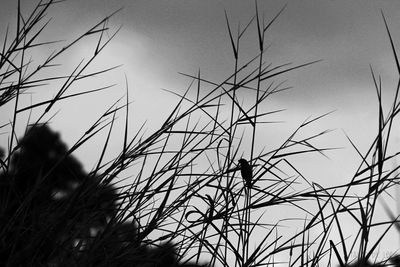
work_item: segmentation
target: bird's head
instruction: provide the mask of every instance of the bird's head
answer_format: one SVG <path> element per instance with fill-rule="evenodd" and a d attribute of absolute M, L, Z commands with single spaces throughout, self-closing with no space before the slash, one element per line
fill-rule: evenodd
<path fill-rule="evenodd" d="M 238 162 L 241 164 L 248 164 L 247 160 L 246 160 L 242 158 L 241 159 L 240 158 Z"/>

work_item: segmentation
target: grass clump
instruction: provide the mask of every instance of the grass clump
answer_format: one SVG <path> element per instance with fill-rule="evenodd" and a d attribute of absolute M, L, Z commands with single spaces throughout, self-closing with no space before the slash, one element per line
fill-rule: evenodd
<path fill-rule="evenodd" d="M 399 154 L 388 154 L 389 141 L 399 108 L 398 87 L 390 111 L 384 115 L 380 80 L 373 74 L 378 97 L 379 125 L 377 136 L 366 155 L 360 154 L 362 164 L 349 183 L 326 188 L 306 179 L 290 161 L 292 156 L 305 156 L 309 153 L 325 153 L 333 148 L 316 147 L 313 143 L 329 131 L 308 133 L 307 128 L 328 114 L 307 119 L 281 143 L 270 149 L 260 147 L 263 128 L 271 122 L 270 116 L 282 110 L 266 110 L 264 104 L 275 94 L 288 89 L 276 79 L 289 71 L 296 71 L 317 61 L 297 65 L 268 63 L 265 54 L 265 35 L 285 8 L 269 21 L 261 18 L 257 7 L 254 17 L 234 34 L 227 13 L 226 20 L 234 61 L 232 74 L 218 82 L 207 80 L 200 71 L 196 75 L 184 74 L 192 83 L 182 95 L 173 92 L 179 99 L 160 127 L 149 134 L 143 133 L 144 125 L 132 135 L 128 122 L 129 99 L 122 105 L 119 100 L 105 110 L 69 150 L 57 134 L 49 128 L 55 105 L 66 98 L 74 98 L 110 88 L 105 87 L 68 95 L 67 90 L 78 81 L 111 71 L 113 67 L 95 72 L 88 72 L 88 68 L 115 35 L 108 25 L 108 16 L 68 44 L 55 51 L 39 63 L 29 60 L 34 47 L 56 45 L 56 42 L 40 42 L 38 37 L 47 26 L 46 13 L 58 1 L 40 1 L 28 17 L 23 16 L 18 4 L 16 33 L 10 42 L 8 31 L 5 37 L 0 60 L 0 108 L 13 105 L 10 122 L 0 126 L 8 133 L 8 142 L 1 153 L 0 194 L 0 262 L 5 266 L 194 266 L 203 264 L 211 266 L 264 266 L 268 265 L 321 266 L 338 263 L 342 266 L 350 266 L 356 259 L 363 266 L 370 262 L 384 236 L 397 224 L 398 217 L 387 208 L 388 220 L 378 221 L 375 216 L 377 202 L 397 181 L 397 167 L 388 170 L 387 163 Z M 54 77 L 48 69 L 56 67 L 56 61 L 89 36 L 98 38 L 91 57 L 81 63 L 69 74 Z M 94 168 L 87 174 L 72 153 L 103 132 L 104 142 Z M 61 83 L 53 98 L 20 107 L 28 93 L 34 89 L 55 82 Z M 253 59 L 241 59 L 239 49 L 240 42 L 252 28 L 256 31 L 258 50 Z M 110 139 L 114 137 L 117 117 L 124 115 L 124 131 L 118 131 L 122 149 L 116 156 L 106 160 Z M 349 239 L 344 231 L 341 219 L 349 215 L 360 231 Z M 29 118 L 22 137 L 18 138 L 18 125 L 27 113 Z M 272 212 L 284 208 L 296 216 L 271 217 Z M 374 240 L 369 236 L 380 225 L 386 229 Z M 398 257 L 394 255 L 379 263 L 391 262 L 398 267 Z M 362 187 L 363 196 L 356 196 L 351 192 Z M 397 54 L 387 27 L 396 62 Z M 254 99 L 249 103 L 242 103 L 244 97 Z M 357 257 L 351 257 L 357 250 Z"/>

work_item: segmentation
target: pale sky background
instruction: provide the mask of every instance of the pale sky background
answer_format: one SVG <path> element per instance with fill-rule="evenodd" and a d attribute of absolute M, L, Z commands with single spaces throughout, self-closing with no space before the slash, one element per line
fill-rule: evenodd
<path fill-rule="evenodd" d="M 396 44 L 400 45 L 400 0 L 287 0 L 287 8 L 267 34 L 266 43 L 272 45 L 266 55 L 268 61 L 275 64 L 291 62 L 298 64 L 323 58 L 322 62 L 282 76 L 293 89 L 273 98 L 272 104 L 288 110 L 280 115 L 285 124 L 276 130 L 276 136 L 286 136 L 308 116 L 316 116 L 333 110 L 337 111 L 316 124 L 321 129 L 338 129 L 324 137 L 322 145 L 344 147 L 341 151 L 328 153 L 329 159 L 313 156 L 302 160 L 296 159 L 306 177 L 323 185 L 328 185 L 348 181 L 358 165 L 359 160 L 344 135 L 344 130 L 364 152 L 372 140 L 377 130 L 377 102 L 369 67 L 370 63 L 375 71 L 382 76 L 385 96 L 389 99 L 393 96 L 397 77 L 389 41 L 380 12 L 384 12 Z M 48 14 L 54 18 L 46 33 L 49 39 L 71 39 L 96 22 L 120 7 L 125 8 L 111 20 L 110 26 L 117 27 L 122 24 L 123 28 L 97 63 L 101 66 L 124 64 L 121 68 L 98 83 L 119 83 L 113 91 L 83 98 L 92 105 L 78 104 L 66 111 L 62 110 L 53 123 L 53 127 L 61 132 L 63 138 L 71 145 L 86 130 L 85 126 L 101 114 L 107 104 L 125 94 L 123 75 L 127 75 L 130 91 L 130 99 L 134 101 L 132 108 L 132 125 L 138 125 L 147 118 L 150 128 L 156 126 L 171 108 L 177 99 L 159 89 L 166 88 L 182 93 L 190 81 L 177 72 L 196 74 L 199 68 L 204 76 L 214 81 L 221 81 L 232 72 L 233 57 L 225 22 L 224 9 L 228 14 L 232 25 L 245 24 L 255 13 L 254 1 L 224 0 L 219 1 L 203 0 L 134 0 L 109 1 L 105 0 L 68 0 L 52 8 Z M 7 23 L 15 21 L 16 1 L 3 0 L 0 11 L 1 33 L 3 34 Z M 275 0 L 259 0 L 259 9 L 266 19 L 272 18 L 286 2 Z M 257 54 L 255 35 L 250 33 L 240 55 L 245 60 Z M 78 151 L 77 156 L 86 163 L 85 167 L 89 170 L 93 162 L 90 151 L 97 151 L 99 145 L 93 142 L 84 150 Z M 84 45 L 73 52 L 77 55 L 63 63 L 68 64 L 77 63 L 87 52 Z M 27 7 L 35 1 L 21 1 L 23 6 Z M 0 114 L 2 121 L 9 119 Z M 400 140 L 396 135 L 395 144 Z"/>
<path fill-rule="evenodd" d="M 327 146 L 348 147 L 337 153 L 329 153 L 330 160 L 320 157 L 304 160 L 306 176 L 323 184 L 332 179 L 345 181 L 358 165 L 352 160 L 357 156 L 344 137 L 343 130 L 363 149 L 372 139 L 376 131 L 377 109 L 376 96 L 369 68 L 370 63 L 376 72 L 382 76 L 385 96 L 392 97 L 394 85 L 396 81 L 394 61 L 380 11 L 384 11 L 396 42 L 400 44 L 400 33 L 396 34 L 400 21 L 400 3 L 396 1 L 301 0 L 288 2 L 287 9 L 267 34 L 266 43 L 272 46 L 267 54 L 268 61 L 277 64 L 291 62 L 298 64 L 318 59 L 324 61 L 280 77 L 289 81 L 285 84 L 295 88 L 272 98 L 277 107 L 288 109 L 280 119 L 286 121 L 284 125 L 274 128 L 277 136 L 286 136 L 308 116 L 316 116 L 333 110 L 337 111 L 319 123 L 320 129 L 338 129 L 323 139 Z M 128 78 L 133 104 L 133 121 L 138 125 L 147 118 L 149 126 L 156 126 L 177 99 L 159 89 L 164 87 L 182 93 L 190 81 L 181 75 L 177 72 L 195 74 L 200 69 L 205 77 L 214 81 L 221 81 L 232 72 L 233 60 L 224 15 L 226 9 L 234 29 L 237 23 L 245 24 L 255 13 L 254 1 L 155 1 L 151 0 L 129 1 L 69 0 L 52 9 L 49 14 L 54 18 L 47 32 L 49 37 L 69 40 L 102 18 L 121 7 L 125 8 L 111 20 L 110 26 L 124 26 L 97 63 L 97 67 L 124 64 L 107 82 L 119 84 L 112 92 L 97 95 L 89 111 L 85 106 L 59 113 L 60 120 L 54 122 L 54 127 L 59 128 L 71 143 L 81 135 L 84 127 L 100 114 L 106 104 L 124 94 L 124 72 Z M 286 1 L 259 1 L 260 12 L 268 19 L 274 16 Z M 242 46 L 241 59 L 249 59 L 257 53 L 254 31 L 250 31 Z M 83 57 L 87 57 L 84 43 L 71 59 L 71 64 L 75 64 Z M 316 171 L 315 165 L 320 166 L 324 177 Z M 70 119 L 79 116 L 80 122 Z M 11 11 L 7 16 L 15 16 Z M 306 166 L 310 161 L 312 166 Z"/>

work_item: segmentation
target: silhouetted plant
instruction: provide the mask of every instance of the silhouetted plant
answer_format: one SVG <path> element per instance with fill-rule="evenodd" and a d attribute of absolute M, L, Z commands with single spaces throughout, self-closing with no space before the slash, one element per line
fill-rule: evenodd
<path fill-rule="evenodd" d="M 26 134 L 20 141 L 12 158 L 8 171 L 0 174 L 1 186 L 1 227 L 3 240 L 1 250 L 3 254 L 2 262 L 9 262 L 9 259 L 16 259 L 15 265 L 45 261 L 62 252 L 74 249 L 75 243 L 81 240 L 85 243 L 90 240 L 90 232 L 105 228 L 109 220 L 117 214 L 116 205 L 116 192 L 112 186 L 104 184 L 98 179 L 85 174 L 79 162 L 69 154 L 65 145 L 59 138 L 58 134 L 53 133 L 46 125 L 31 127 Z M 17 262 L 22 260 L 27 260 L 27 262 Z"/>
<path fill-rule="evenodd" d="M 60 140 L 59 135 L 53 132 L 45 125 L 38 125 L 29 129 L 26 134 L 20 141 L 7 172 L 0 175 L 1 186 L 1 233 L 2 241 L 0 249 L 1 253 L 1 265 L 21 266 L 50 265 L 55 266 L 92 266 L 96 265 L 111 266 L 180 266 L 177 261 L 175 250 L 171 244 L 166 244 L 153 248 L 148 248 L 138 240 L 137 232 L 134 222 L 121 223 L 116 221 L 118 210 L 117 203 L 120 196 L 113 186 L 105 183 L 95 176 L 90 176 L 84 172 L 79 162 L 69 154 L 65 144 Z"/>
<path fill-rule="evenodd" d="M 105 87 L 70 95 L 66 94 L 68 88 L 79 81 L 115 69 L 113 68 L 87 73 L 87 68 L 118 31 L 109 33 L 108 16 L 71 42 L 52 53 L 44 60 L 34 65 L 28 56 L 32 48 L 56 43 L 52 42 L 39 42 L 37 38 L 47 25 L 43 20 L 49 7 L 58 1 L 40 1 L 30 16 L 23 16 L 18 4 L 16 37 L 9 42 L 6 35 L 0 59 L 0 108 L 12 102 L 14 109 L 9 123 L 0 126 L 8 131 L 8 142 L 4 154 L 0 152 L 0 265 L 13 266 L 196 266 L 187 263 L 191 261 L 198 265 L 205 259 L 212 265 L 235 266 L 260 266 L 277 264 L 275 257 L 280 255 L 289 266 L 319 266 L 324 258 L 333 258 L 345 266 L 355 261 L 349 257 L 358 247 L 358 265 L 371 266 L 371 255 L 388 231 L 383 232 L 377 242 L 371 244 L 370 233 L 378 225 L 386 225 L 388 230 L 399 221 L 387 210 L 390 220 L 375 222 L 374 213 L 378 198 L 397 182 L 396 168 L 389 169 L 386 163 L 398 154 L 388 154 L 389 139 L 395 117 L 400 113 L 399 92 L 398 88 L 390 111 L 384 116 L 381 98 L 381 85 L 373 75 L 377 91 L 379 108 L 378 135 L 365 155 L 360 154 L 362 163 L 350 182 L 327 188 L 307 180 L 290 161 L 291 156 L 303 156 L 309 152 L 323 153 L 332 149 L 318 147 L 312 143 L 329 131 L 324 131 L 302 136 L 302 131 L 328 114 L 305 120 L 287 138 L 270 150 L 260 147 L 259 129 L 270 115 L 282 111 L 265 109 L 265 103 L 273 94 L 289 89 L 273 79 L 283 74 L 312 64 L 318 61 L 298 65 L 282 64 L 274 65 L 266 60 L 265 34 L 285 8 L 268 22 L 260 16 L 256 0 L 256 15 L 233 35 L 227 13 L 226 20 L 234 61 L 232 74 L 216 82 L 207 80 L 200 71 L 196 75 L 183 74 L 193 80 L 186 92 L 178 95 L 178 102 L 159 128 L 146 135 L 140 127 L 132 136 L 128 118 L 128 95 L 125 104 L 113 103 L 93 124 L 89 125 L 80 139 L 69 149 L 47 125 L 45 117 L 52 115 L 54 105 L 60 101 L 109 88 Z M 41 71 L 55 66 L 55 60 L 87 36 L 98 36 L 92 56 L 67 75 L 47 76 Z M 97 163 L 90 173 L 85 173 L 72 153 L 97 134 L 108 129 Z M 63 81 L 53 98 L 21 107 L 21 100 L 31 89 L 55 81 Z M 117 115 L 125 110 L 125 122 L 122 137 L 122 149 L 118 155 L 105 158 Z M 240 59 L 239 44 L 253 24 L 258 48 L 254 59 Z M 359 226 L 359 233 L 353 240 L 347 239 L 342 231 L 341 218 L 343 214 L 350 215 Z M 300 218 L 274 218 L 265 216 L 271 209 L 284 207 L 301 213 Z M 17 123 L 25 113 L 29 113 L 26 133 L 18 140 Z M 300 222 L 302 226 L 293 233 L 280 231 L 281 226 L 290 221 Z M 355 196 L 350 190 L 366 186 L 365 196 Z M 247 106 L 241 103 L 244 92 L 255 100 Z M 385 260 L 398 266 L 398 255 Z M 396 63 L 397 56 L 390 33 L 387 27 Z M 333 229 L 340 233 L 335 238 L 329 234 Z M 242 127 L 250 129 L 250 135 L 245 135 Z M 130 179 L 120 182 L 127 172 Z M 248 160 L 236 163 L 245 156 Z"/>

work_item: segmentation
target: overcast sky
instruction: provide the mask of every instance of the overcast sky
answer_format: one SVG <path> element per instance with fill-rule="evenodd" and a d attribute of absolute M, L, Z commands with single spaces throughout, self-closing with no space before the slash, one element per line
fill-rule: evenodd
<path fill-rule="evenodd" d="M 346 181 L 356 168 L 356 154 L 346 142 L 343 130 L 364 150 L 376 132 L 377 104 L 369 65 L 382 76 L 385 95 L 389 98 L 393 96 L 396 79 L 395 65 L 380 10 L 384 12 L 396 44 L 400 45 L 400 0 L 293 0 L 288 2 L 287 8 L 267 34 L 266 43 L 272 46 L 266 55 L 268 61 L 277 64 L 291 62 L 298 64 L 319 59 L 324 61 L 281 77 L 294 89 L 274 98 L 274 105 L 287 109 L 282 118 L 286 123 L 282 131 L 293 128 L 310 115 L 316 116 L 331 111 L 337 111 L 319 123 L 320 128 L 339 129 L 325 138 L 326 145 L 348 147 L 340 152 L 329 154 L 331 160 L 318 159 L 319 173 L 303 162 L 306 175 L 322 184 L 331 184 L 326 180 Z M 214 81 L 221 81 L 232 72 L 233 56 L 229 41 L 224 14 L 226 10 L 232 25 L 246 24 L 255 13 L 254 1 L 224 0 L 134 0 L 69 0 L 59 4 L 48 13 L 54 18 L 47 34 L 63 39 L 71 39 L 105 16 L 122 7 L 122 11 L 111 20 L 111 25 L 124 27 L 103 55 L 101 64 L 123 64 L 120 73 L 113 76 L 120 87 L 111 95 L 99 95 L 95 101 L 100 112 L 104 104 L 123 95 L 124 73 L 128 78 L 131 97 L 134 102 L 135 119 L 148 119 L 152 123 L 157 123 L 164 109 L 168 111 L 174 98 L 161 91 L 164 87 L 182 93 L 189 81 L 177 72 L 195 74 L 200 68 L 203 75 Z M 83 120 L 87 111 L 77 109 L 61 115 L 63 119 L 53 123 L 66 139 L 76 139 L 83 131 L 75 130 L 77 116 Z M 14 23 L 16 1 L 3 0 L 0 15 L 1 29 L 5 29 L 7 23 Z M 271 1 L 259 0 L 259 9 L 266 19 L 272 18 L 286 2 L 281 0 Z M 257 54 L 257 41 L 252 31 L 242 46 L 241 58 L 248 59 Z M 84 46 L 81 51 L 76 51 L 77 61 L 85 54 Z M 22 0 L 22 5 L 27 7 L 35 1 Z"/>
<path fill-rule="evenodd" d="M 349 147 L 340 152 L 329 154 L 331 160 L 319 159 L 320 163 L 331 171 L 324 173 L 324 179 L 314 172 L 315 168 L 304 170 L 312 179 L 329 180 L 335 178 L 344 182 L 355 168 L 356 153 L 351 149 L 344 136 L 342 129 L 362 148 L 369 144 L 376 132 L 377 106 L 369 65 L 383 78 L 384 95 L 391 98 L 396 80 L 395 65 L 380 10 L 386 15 L 396 43 L 400 45 L 400 1 L 388 0 L 294 0 L 289 2 L 285 11 L 267 33 L 266 42 L 270 47 L 266 55 L 267 61 L 276 64 L 291 62 L 299 64 L 318 59 L 324 59 L 319 63 L 290 73 L 279 78 L 287 81 L 286 85 L 293 86 L 292 90 L 278 95 L 272 99 L 274 106 L 287 109 L 282 118 L 286 123 L 276 130 L 278 135 L 288 136 L 289 131 L 309 116 L 315 116 L 334 110 L 337 111 L 319 123 L 321 129 L 338 129 L 324 139 L 327 146 Z M 54 121 L 54 127 L 60 130 L 70 144 L 82 134 L 83 128 L 93 121 L 110 101 L 117 99 L 124 94 L 124 74 L 128 77 L 135 122 L 148 119 L 149 127 L 157 125 L 176 99 L 159 89 L 164 88 L 183 93 L 190 81 L 177 73 L 195 74 L 200 69 L 204 77 L 217 82 L 224 80 L 233 70 L 233 58 L 223 10 L 226 10 L 234 29 L 238 23 L 245 24 L 255 15 L 255 1 L 226 0 L 222 1 L 202 0 L 121 0 L 117 1 L 99 0 L 69 0 L 58 4 L 48 11 L 53 19 L 44 35 L 45 40 L 61 39 L 70 40 L 113 11 L 123 8 L 110 22 L 111 27 L 124 27 L 96 63 L 96 66 L 124 65 L 99 83 L 119 83 L 113 91 L 95 96 L 96 101 L 92 101 L 90 110 L 84 107 L 69 109 L 57 115 L 59 119 Z M 243 61 L 257 55 L 257 41 L 253 27 L 242 42 L 240 56 Z M 0 10 L 1 34 L 5 30 L 7 23 L 15 23 L 16 1 L 5 0 Z M 260 13 L 267 20 L 273 17 L 286 2 L 269 0 L 258 2 Z M 63 64 L 76 64 L 91 51 L 93 44 L 83 42 Z M 21 1 L 23 9 L 28 12 L 36 1 Z"/>
<path fill-rule="evenodd" d="M 327 146 L 350 147 L 343 134 L 342 129 L 362 148 L 369 144 L 376 131 L 376 97 L 369 68 L 370 63 L 378 74 L 382 75 L 385 95 L 392 98 L 396 79 L 394 62 L 380 11 L 385 12 L 396 43 L 400 44 L 400 34 L 396 31 L 400 25 L 400 1 L 297 0 L 288 2 L 287 8 L 267 34 L 266 41 L 270 48 L 266 55 L 267 61 L 276 64 L 291 62 L 298 64 L 319 59 L 324 61 L 281 77 L 289 81 L 285 85 L 294 86 L 292 90 L 277 96 L 272 100 L 276 106 L 287 109 L 281 118 L 287 123 L 277 130 L 287 133 L 310 115 L 314 116 L 335 110 L 337 111 L 319 123 L 321 128 L 339 129 L 325 138 Z M 133 1 L 79 0 L 69 0 L 55 6 L 48 14 L 54 18 L 46 33 L 48 38 L 71 39 L 105 16 L 122 7 L 122 11 L 111 20 L 110 26 L 123 26 L 122 30 L 102 55 L 100 65 L 124 64 L 122 68 L 111 78 L 121 85 L 110 94 L 99 94 L 90 111 L 76 109 L 57 115 L 62 118 L 53 124 L 61 130 L 70 143 L 82 134 L 82 128 L 90 122 L 83 117 L 98 108 L 97 116 L 106 104 L 124 94 L 124 74 L 127 75 L 136 114 L 135 120 L 148 119 L 150 125 L 158 125 L 161 110 L 168 110 L 175 99 L 159 89 L 166 88 L 182 93 L 189 81 L 177 72 L 195 74 L 200 68 L 203 76 L 214 81 L 221 81 L 232 72 L 233 56 L 229 41 L 224 14 L 226 10 L 232 25 L 246 24 L 255 13 L 254 1 L 240 1 L 176 0 L 164 1 L 142 0 Z M 320 159 L 326 168 L 331 168 L 326 179 L 345 179 L 356 167 L 350 160 L 356 157 L 355 152 L 350 148 L 330 155 L 332 160 Z M 253 27 L 244 40 L 240 56 L 244 61 L 257 54 L 257 42 Z M 260 13 L 268 19 L 274 16 L 286 2 L 280 1 L 259 1 Z M 5 22 L 15 21 L 15 1 L 7 0 L 11 4 L 0 10 L 0 16 L 5 29 Z M 76 63 L 87 54 L 84 43 L 70 61 Z M 35 1 L 21 1 L 26 10 Z M 315 180 L 319 174 L 308 173 Z M 81 117 L 81 123 L 70 118 Z"/>

